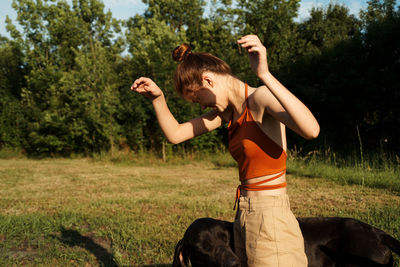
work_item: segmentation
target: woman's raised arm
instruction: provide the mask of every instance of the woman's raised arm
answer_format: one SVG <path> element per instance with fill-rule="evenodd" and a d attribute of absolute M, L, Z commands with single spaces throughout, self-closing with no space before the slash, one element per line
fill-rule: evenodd
<path fill-rule="evenodd" d="M 134 82 L 131 87 L 131 90 L 145 96 L 151 100 L 160 126 L 165 136 L 170 143 L 177 144 L 213 130 L 222 125 L 222 118 L 218 111 L 213 110 L 189 121 L 184 123 L 179 123 L 170 111 L 168 107 L 162 90 L 149 78 L 141 77 Z"/>
<path fill-rule="evenodd" d="M 295 96 L 272 75 L 269 71 L 267 60 L 267 53 L 266 49 L 256 35 L 247 35 L 238 40 L 238 42 L 242 47 L 246 48 L 249 53 L 250 65 L 253 70 L 273 95 L 264 92 L 265 96 L 271 95 L 275 97 L 266 97 L 262 99 L 257 99 L 258 103 L 266 108 L 271 115 L 303 137 L 307 139 L 317 138 L 320 130 L 319 124 L 309 109 Z"/>

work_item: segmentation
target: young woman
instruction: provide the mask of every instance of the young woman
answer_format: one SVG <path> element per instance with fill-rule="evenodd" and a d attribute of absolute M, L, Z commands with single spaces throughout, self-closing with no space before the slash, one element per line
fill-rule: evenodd
<path fill-rule="evenodd" d="M 160 126 L 169 142 L 176 144 L 213 130 L 225 123 L 229 123 L 229 151 L 238 163 L 241 184 L 237 190 L 238 208 L 234 224 L 235 251 L 241 260 L 243 266 L 308 266 L 304 250 L 304 243 L 298 223 L 290 209 L 286 188 L 286 142 L 285 125 L 306 139 L 316 138 L 319 133 L 319 125 L 315 118 L 307 107 L 287 89 L 269 72 L 266 49 L 256 35 L 247 35 L 238 40 L 238 44 L 248 50 L 251 68 L 265 85 L 254 88 L 234 77 L 229 66 L 222 60 L 208 53 L 193 53 L 188 45 L 183 44 L 173 50 L 173 59 L 180 62 L 174 77 L 176 90 L 187 100 L 200 104 L 203 108 L 212 107 L 212 111 L 184 123 L 178 123 L 169 110 L 162 91 L 150 78 L 141 77 L 134 82 L 130 89 L 149 98 L 152 102 Z"/>

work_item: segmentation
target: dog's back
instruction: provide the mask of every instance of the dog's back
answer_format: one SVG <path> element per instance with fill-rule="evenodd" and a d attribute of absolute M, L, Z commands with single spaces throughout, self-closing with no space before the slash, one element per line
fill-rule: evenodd
<path fill-rule="evenodd" d="M 368 224 L 352 218 L 329 217 L 327 218 L 298 218 L 299 224 L 303 234 L 305 242 L 306 253 L 310 262 L 317 262 L 317 264 L 309 266 L 325 266 L 319 264 L 322 262 L 341 263 L 345 263 L 352 264 L 356 266 L 393 266 L 393 260 L 392 251 L 399 255 L 400 242 L 383 231 Z"/>

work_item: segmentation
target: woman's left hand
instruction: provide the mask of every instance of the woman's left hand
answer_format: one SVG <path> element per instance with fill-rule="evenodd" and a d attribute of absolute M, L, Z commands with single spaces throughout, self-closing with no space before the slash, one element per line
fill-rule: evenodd
<path fill-rule="evenodd" d="M 244 48 L 246 48 L 249 54 L 249 58 L 251 67 L 254 72 L 256 73 L 259 78 L 269 72 L 267 60 L 267 52 L 265 46 L 263 46 L 257 35 L 247 35 L 242 37 L 237 41 L 239 45 L 240 45 Z"/>

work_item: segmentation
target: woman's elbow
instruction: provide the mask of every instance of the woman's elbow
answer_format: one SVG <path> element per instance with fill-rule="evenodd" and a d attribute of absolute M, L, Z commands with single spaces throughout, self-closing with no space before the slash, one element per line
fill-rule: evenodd
<path fill-rule="evenodd" d="M 185 137 L 185 136 L 179 128 L 177 128 L 175 129 L 170 131 L 166 133 L 165 131 L 164 134 L 164 135 L 169 143 L 175 145 L 183 142 L 186 140 Z"/>
<path fill-rule="evenodd" d="M 308 141 L 309 140 L 317 138 L 320 132 L 320 128 L 318 124 L 309 131 L 305 137 Z"/>
<path fill-rule="evenodd" d="M 180 143 L 181 142 L 177 139 L 173 138 L 167 138 L 167 141 L 171 144 L 175 145 Z"/>
<path fill-rule="evenodd" d="M 166 137 L 168 142 L 171 144 L 175 145 L 181 143 L 183 140 L 181 138 L 177 137 L 173 136 L 175 137 Z"/>

